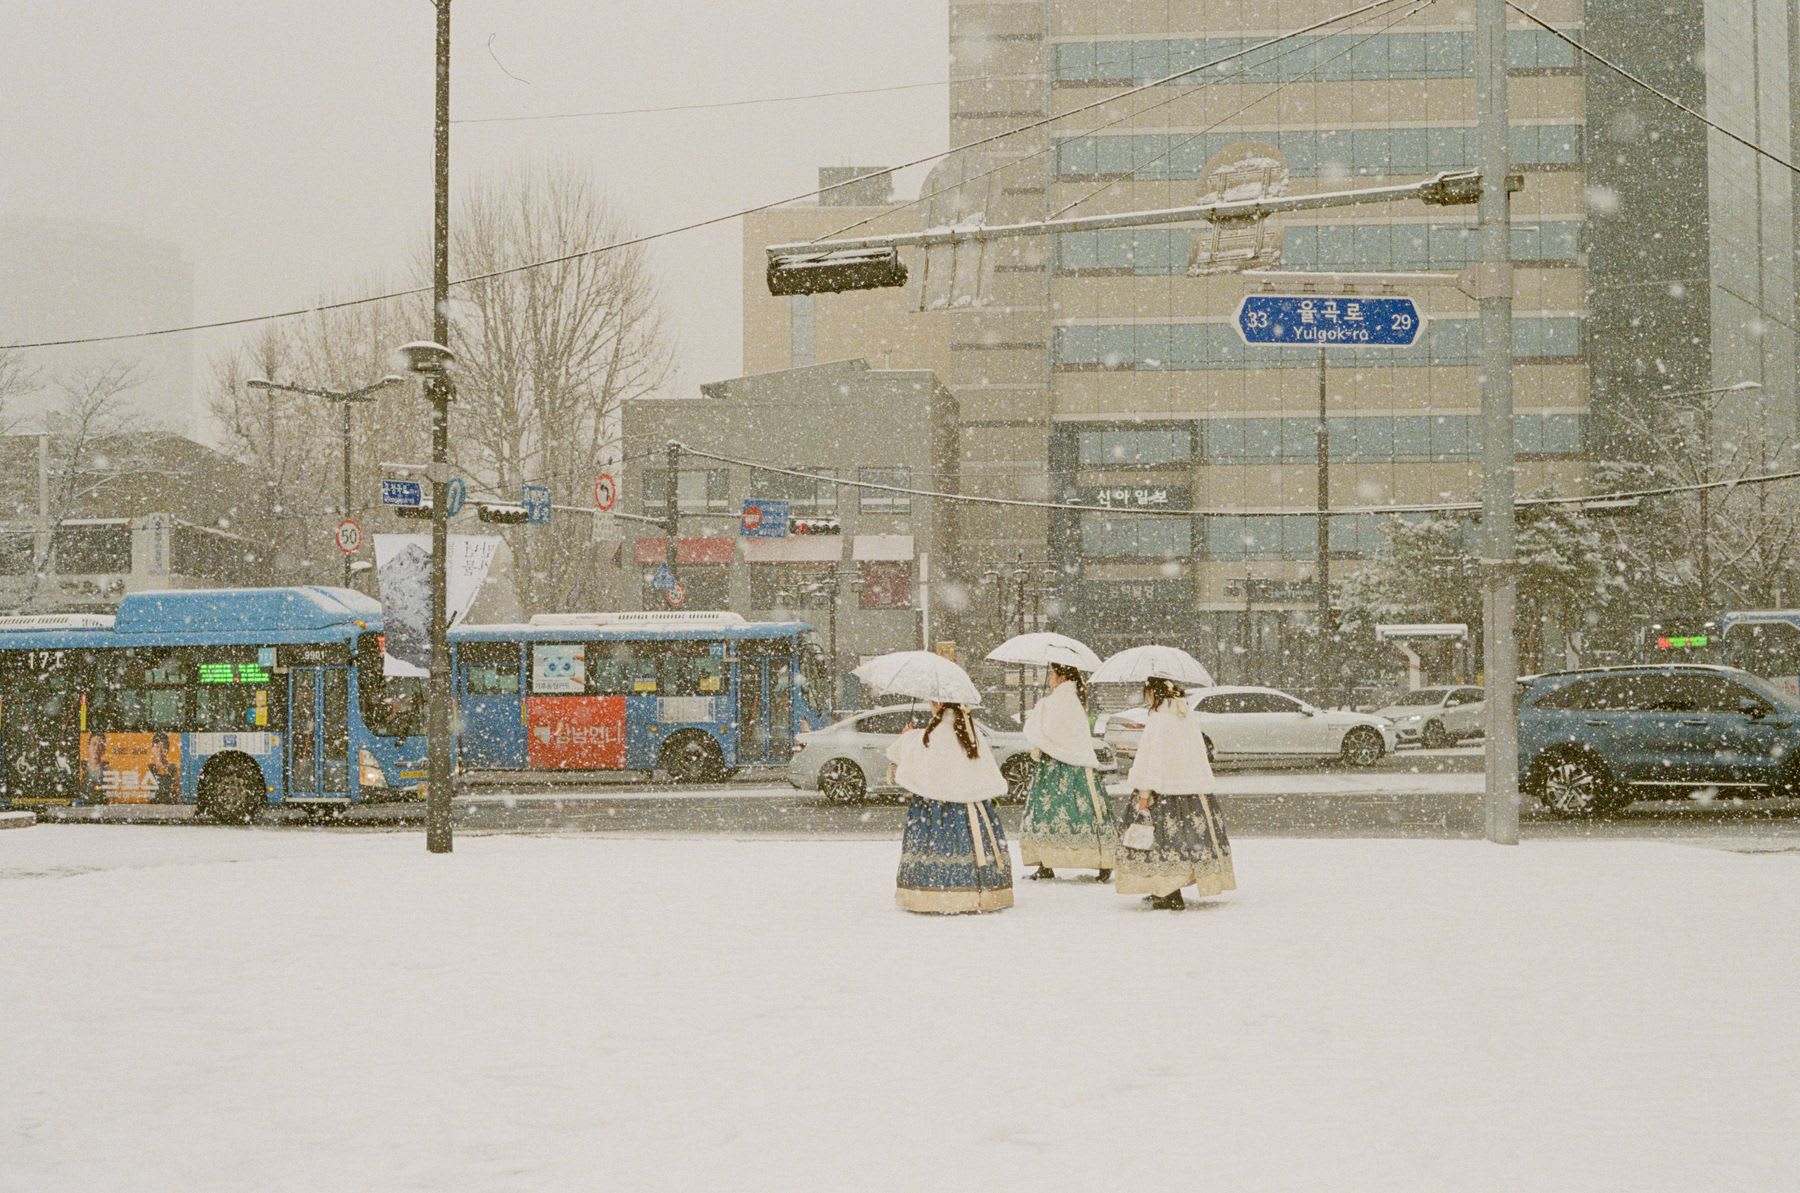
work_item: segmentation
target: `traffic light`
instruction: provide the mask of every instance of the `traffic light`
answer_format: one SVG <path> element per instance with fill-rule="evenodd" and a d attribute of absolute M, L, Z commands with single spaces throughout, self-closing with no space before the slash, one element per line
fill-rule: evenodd
<path fill-rule="evenodd" d="M 506 524 L 523 524 L 529 521 L 529 510 L 523 504 L 513 503 L 480 503 L 477 507 L 477 518 L 483 522 Z"/>
<path fill-rule="evenodd" d="M 805 517 L 790 519 L 790 535 L 841 535 L 842 531 L 841 522 L 837 517 Z"/>
<path fill-rule="evenodd" d="M 432 501 L 426 500 L 415 506 L 404 506 L 394 507 L 395 514 L 398 518 L 413 520 L 428 520 L 432 517 L 433 505 Z"/>
<path fill-rule="evenodd" d="M 897 287 L 906 285 L 908 273 L 895 248 L 845 250 L 836 252 L 787 254 L 769 257 L 767 269 L 768 290 L 772 296 L 790 296 Z"/>

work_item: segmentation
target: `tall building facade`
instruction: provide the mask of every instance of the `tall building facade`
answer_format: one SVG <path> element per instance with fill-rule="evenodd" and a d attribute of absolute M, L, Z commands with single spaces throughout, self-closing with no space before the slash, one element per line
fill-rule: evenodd
<path fill-rule="evenodd" d="M 1115 506 L 1105 513 L 965 506 L 957 537 L 965 558 L 1041 561 L 1059 570 L 1061 624 L 1105 650 L 1155 636 L 1195 647 L 1221 679 L 1281 676 L 1283 656 L 1308 633 L 1316 608 L 1318 351 L 1244 346 L 1233 324 L 1239 301 L 1256 287 L 1230 267 L 1248 248 L 1262 269 L 1456 274 L 1474 261 L 1474 208 L 1434 208 L 1409 200 L 1290 214 L 1234 240 L 1204 225 L 1084 233 L 1005 242 L 982 304 L 914 314 L 895 293 L 816 298 L 804 316 L 814 348 L 879 327 L 898 365 L 928 359 L 961 403 L 964 492 Z M 984 150 L 982 215 L 993 223 L 1180 206 L 1244 183 L 1297 195 L 1412 180 L 1473 165 L 1476 109 L 1470 5 L 1394 6 L 1212 67 L 1207 64 L 1322 18 L 1322 6 L 1290 0 L 991 0 L 951 2 L 949 143 L 964 144 L 1061 112 L 1069 117 Z M 1672 368 L 1701 388 L 1757 355 L 1764 399 L 1793 406 L 1791 350 L 1771 346 L 1769 327 L 1792 319 L 1793 210 L 1776 195 L 1786 183 L 1695 133 L 1678 177 L 1657 165 L 1664 143 L 1644 138 L 1639 159 L 1595 161 L 1634 128 L 1629 118 L 1596 127 L 1590 110 L 1613 94 L 1570 45 L 1516 17 L 1508 37 L 1513 162 L 1525 185 L 1514 197 L 1516 477 L 1518 491 L 1580 491 L 1598 445 L 1593 391 L 1635 389 Z M 1332 509 L 1471 500 L 1480 489 L 1476 304 L 1451 284 L 1413 289 L 1428 323 L 1412 349 L 1331 348 L 1323 375 Z M 1776 147 L 1792 132 L 1788 104 L 1731 83 L 1748 54 L 1765 80 L 1794 54 L 1793 0 L 1680 6 L 1647 21 L 1639 4 L 1544 0 L 1537 15 L 1579 38 L 1637 19 L 1640 40 L 1666 20 L 1715 84 L 1706 109 L 1733 127 L 1754 112 Z M 836 230 L 821 208 L 780 211 L 747 232 L 756 269 L 746 294 L 746 352 L 773 368 L 794 313 L 759 291 L 762 244 Z M 1669 271 L 1660 241 L 1680 242 L 1710 307 L 1654 338 L 1637 325 L 1636 293 Z M 1377 516 L 1341 512 L 1327 523 L 1331 579 L 1340 581 L 1380 544 Z M 920 225 L 920 214 L 871 204 L 858 232 Z M 1125 89 L 1199 66 L 1197 74 L 1088 111 L 1075 110 Z M 1716 294 L 1755 275 L 1754 317 Z M 972 172 L 952 161 L 925 185 L 927 195 Z M 1680 197 L 1665 217 L 1640 192 L 1660 186 Z M 1641 363 L 1652 343 L 1676 339 L 1674 362 Z M 1154 507 L 1207 510 L 1193 519 L 1152 515 Z M 1761 31 L 1755 47 L 1740 45 L 1745 23 Z"/>

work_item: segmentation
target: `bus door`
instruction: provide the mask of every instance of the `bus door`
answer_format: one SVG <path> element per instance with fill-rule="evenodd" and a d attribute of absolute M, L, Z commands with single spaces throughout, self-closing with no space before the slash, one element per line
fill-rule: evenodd
<path fill-rule="evenodd" d="M 780 644 L 749 640 L 740 643 L 737 670 L 739 739 L 738 746 L 738 763 L 786 763 L 792 751 L 792 702 L 791 663 L 785 654 L 769 654 L 767 649 Z"/>
<path fill-rule="evenodd" d="M 293 666 L 289 673 L 289 697 L 286 730 L 286 799 L 350 799 L 351 760 L 349 756 L 348 707 L 349 668 L 341 666 L 305 666 Z"/>
<path fill-rule="evenodd" d="M 791 756 L 794 736 L 793 721 L 793 700 L 792 661 L 785 657 L 779 656 L 767 660 L 770 719 L 770 760 L 784 765 Z"/>
<path fill-rule="evenodd" d="M 0 669 L 0 795 L 16 805 L 76 798 L 83 794 L 80 750 L 82 722 L 83 659 L 73 652 L 21 651 L 10 655 Z"/>
<path fill-rule="evenodd" d="M 523 770 L 528 766 L 525 701 L 521 670 L 522 646 L 517 642 L 464 642 L 457 647 L 457 703 L 460 716 L 459 761 L 464 768 L 482 770 Z"/>

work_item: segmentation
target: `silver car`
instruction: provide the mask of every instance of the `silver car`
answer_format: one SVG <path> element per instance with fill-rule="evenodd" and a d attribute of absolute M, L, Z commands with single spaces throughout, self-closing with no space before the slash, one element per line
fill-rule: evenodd
<path fill-rule="evenodd" d="M 794 788 L 820 790 L 830 802 L 853 803 L 872 793 L 891 794 L 901 790 L 887 783 L 889 762 L 885 752 L 901 733 L 913 726 L 923 727 L 930 720 L 929 706 L 921 704 L 887 706 L 855 713 L 826 727 L 797 735 L 787 777 Z M 976 718 L 1009 784 L 1008 800 L 1023 800 L 1032 776 L 1031 749 L 1015 719 L 1003 713 L 984 708 L 976 710 Z M 1111 766 L 1111 750 L 1101 750 L 1102 770 Z"/>
<path fill-rule="evenodd" d="M 1219 686 L 1193 690 L 1187 697 L 1205 733 L 1209 756 L 1220 762 L 1304 758 L 1340 760 L 1352 766 L 1371 766 L 1393 750 L 1396 744 L 1390 724 L 1383 718 L 1367 714 L 1322 710 L 1276 689 L 1249 686 Z M 1101 731 L 1106 743 L 1121 754 L 1135 753 L 1143 731 L 1146 710 L 1138 706 L 1105 717 Z"/>
<path fill-rule="evenodd" d="M 1485 693 L 1482 688 L 1469 685 L 1418 689 L 1404 693 L 1374 714 L 1391 721 L 1398 744 L 1418 744 L 1428 749 L 1445 748 L 1467 738 L 1480 736 L 1484 733 Z"/>

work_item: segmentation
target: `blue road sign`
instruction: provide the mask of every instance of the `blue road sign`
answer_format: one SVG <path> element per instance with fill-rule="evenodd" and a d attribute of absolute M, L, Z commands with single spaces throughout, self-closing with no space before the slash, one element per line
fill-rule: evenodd
<path fill-rule="evenodd" d="M 746 499 L 743 504 L 740 522 L 740 537 L 769 538 L 786 538 L 790 529 L 790 503 L 784 499 Z"/>
<path fill-rule="evenodd" d="M 422 483 L 417 481 L 383 479 L 381 483 L 381 501 L 384 506 L 403 507 L 418 507 L 424 504 Z"/>
<path fill-rule="evenodd" d="M 552 498 L 551 487 L 546 484 L 523 483 L 520 487 L 520 503 L 528 512 L 528 524 L 537 525 L 549 524 L 552 519 Z"/>
<path fill-rule="evenodd" d="M 658 591 L 668 591 L 673 589 L 677 583 L 674 573 L 666 561 L 659 565 L 650 583 L 652 589 Z"/>
<path fill-rule="evenodd" d="M 446 484 L 446 516 L 454 517 L 463 509 L 467 496 L 467 489 L 466 482 L 461 478 L 453 478 Z"/>
<path fill-rule="evenodd" d="M 1424 322 L 1412 297 L 1327 296 L 1323 295 L 1281 296 L 1256 294 L 1244 297 L 1235 321 L 1245 343 L 1258 346 L 1347 347 L 1408 347 L 1417 342 Z"/>

